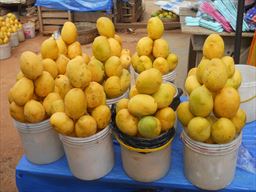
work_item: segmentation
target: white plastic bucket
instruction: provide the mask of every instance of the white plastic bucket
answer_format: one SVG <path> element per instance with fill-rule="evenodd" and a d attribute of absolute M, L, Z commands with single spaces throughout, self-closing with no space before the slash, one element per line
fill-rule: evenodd
<path fill-rule="evenodd" d="M 239 91 L 241 103 L 240 107 L 244 110 L 245 110 L 247 118 L 247 123 L 250 122 L 255 121 L 256 119 L 256 67 L 249 65 L 244 65 L 240 64 L 235 67 L 241 72 L 242 78 L 242 82 L 240 88 L 239 86 Z"/>
<path fill-rule="evenodd" d="M 162 76 L 162 80 L 165 82 L 170 82 L 174 83 L 176 78 L 176 70 L 173 70 L 173 71 L 167 74 L 163 75 Z M 134 69 L 135 78 L 136 80 L 139 75 Z"/>
<path fill-rule="evenodd" d="M 35 37 L 35 24 L 31 22 L 30 22 L 23 24 L 23 29 L 26 39 L 30 39 Z"/>
<path fill-rule="evenodd" d="M 199 142 L 192 140 L 183 130 L 181 137 L 184 143 L 184 170 L 186 178 L 194 185 L 202 189 L 207 190 L 218 190 L 224 188 L 231 183 L 234 177 L 236 168 L 236 163 L 238 154 L 238 150 L 241 143 L 242 137 L 242 133 L 234 140 L 232 142 L 225 144 L 207 144 Z"/>
<path fill-rule="evenodd" d="M 121 152 L 122 164 L 123 168 L 128 176 L 137 181 L 142 182 L 152 182 L 158 180 L 163 177 L 167 174 L 170 168 L 171 160 L 171 142 L 169 145 L 162 149 L 158 151 L 147 153 L 141 153 L 131 150 L 130 150 L 125 147 L 121 145 Z"/>
<path fill-rule="evenodd" d="M 114 165 L 114 155 L 112 139 L 111 130 L 109 126 L 92 136 L 83 138 L 65 136 L 63 135 L 58 135 L 63 143 L 66 156 L 67 156 L 68 163 L 72 173 L 76 177 L 83 180 L 95 180 L 100 178 L 104 176 L 110 172 Z"/>
<path fill-rule="evenodd" d="M 20 43 L 21 42 L 25 41 L 25 37 L 23 29 L 22 28 L 17 31 L 18 35 L 18 39 Z"/>
<path fill-rule="evenodd" d="M 8 43 L 0 45 L 0 60 L 6 59 L 10 57 L 11 55 L 11 48 L 10 43 Z"/>
<path fill-rule="evenodd" d="M 11 47 L 17 47 L 19 44 L 18 33 L 16 32 L 12 33 L 11 32 L 10 39 L 10 43 Z"/>
<path fill-rule="evenodd" d="M 55 132 L 50 124 L 49 120 L 46 120 L 42 122 L 33 124 L 22 123 L 14 120 L 15 126 L 19 132 L 27 159 L 33 163 L 38 164 L 46 164 L 51 163 L 57 160 L 64 155 L 64 152 L 62 144 L 58 137 L 57 133 Z"/>
<path fill-rule="evenodd" d="M 124 98 L 128 98 L 129 92 L 129 87 L 126 92 L 122 95 L 116 98 L 111 99 L 107 99 L 106 102 L 106 103 L 111 109 L 112 104 L 114 104 L 118 102 L 120 100 Z"/>

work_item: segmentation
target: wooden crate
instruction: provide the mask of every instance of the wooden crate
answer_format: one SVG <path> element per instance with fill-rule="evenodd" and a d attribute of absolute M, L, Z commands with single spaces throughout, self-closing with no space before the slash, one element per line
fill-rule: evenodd
<path fill-rule="evenodd" d="M 72 18 L 71 11 L 67 11 L 51 9 L 43 7 L 38 7 L 38 14 L 40 26 L 40 32 L 44 34 L 45 35 L 50 34 L 57 30 L 59 30 L 66 21 L 72 21 Z"/>
<path fill-rule="evenodd" d="M 109 14 L 104 11 L 98 11 L 96 12 L 73 12 L 73 21 L 76 22 L 96 22 L 99 17 L 110 17 L 108 18 L 112 19 L 113 15 L 112 13 Z"/>
<path fill-rule="evenodd" d="M 129 0 L 126 2 L 121 1 L 123 0 L 117 0 L 116 3 L 116 12 L 117 22 L 124 23 L 128 23 L 137 22 L 141 17 L 144 11 L 143 8 L 142 0 Z"/>

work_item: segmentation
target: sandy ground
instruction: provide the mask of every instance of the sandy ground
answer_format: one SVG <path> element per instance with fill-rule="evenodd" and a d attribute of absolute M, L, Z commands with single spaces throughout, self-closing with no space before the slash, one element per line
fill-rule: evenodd
<path fill-rule="evenodd" d="M 8 92 L 11 87 L 15 82 L 15 77 L 19 70 L 19 58 L 22 52 L 26 50 L 37 52 L 40 50 L 40 45 L 47 37 L 39 35 L 33 39 L 27 40 L 19 45 L 18 47 L 13 49 L 11 58 L 4 60 L 0 60 L 0 107 L 1 111 L 0 132 L 0 192 L 13 192 L 17 191 L 15 180 L 15 168 L 17 164 L 23 153 L 23 149 L 18 133 L 13 125 L 13 123 L 8 111 L 8 100 L 7 98 Z M 177 69 L 177 73 L 176 86 L 183 88 L 184 81 L 186 73 L 186 68 L 188 61 L 188 52 L 189 36 L 184 34 L 180 33 L 180 31 L 165 31 L 164 37 L 169 43 L 171 51 L 177 54 L 179 58 L 179 63 Z M 122 33 L 120 34 L 123 39 L 123 48 L 127 48 L 131 50 L 132 54 L 135 50 L 135 46 L 140 37 L 146 36 L 146 30 L 136 30 L 135 33 Z M 151 10 L 158 9 L 152 4 L 146 4 L 146 9 L 150 11 L 146 13 L 146 17 L 150 15 Z M 91 44 L 82 46 L 84 52 L 91 55 Z"/>

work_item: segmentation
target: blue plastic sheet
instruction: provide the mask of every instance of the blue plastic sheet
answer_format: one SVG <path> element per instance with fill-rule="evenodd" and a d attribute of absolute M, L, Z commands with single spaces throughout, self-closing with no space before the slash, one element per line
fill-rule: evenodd
<path fill-rule="evenodd" d="M 141 189 L 152 189 L 163 192 L 168 191 L 198 191 L 198 188 L 194 187 L 185 177 L 183 171 L 183 144 L 179 136 L 182 130 L 181 124 L 178 122 L 177 133 L 172 144 L 172 158 L 171 167 L 166 176 L 159 180 L 151 183 L 142 183 L 134 181 L 127 176 L 123 170 L 121 160 L 120 147 L 118 143 L 114 142 L 115 158 L 115 164 L 111 172 L 104 177 L 95 181 L 83 181 L 73 177 L 67 163 L 66 156 L 53 163 L 46 165 L 36 165 L 31 163 L 23 156 L 16 168 L 16 183 L 19 191 L 22 192 L 68 192 L 72 191 L 76 192 L 97 191 L 109 191 L 113 192 L 118 191 L 133 191 Z M 238 167 L 234 179 L 231 184 L 221 191 L 230 192 L 256 191 L 256 174 L 252 173 L 247 167 L 243 167 L 245 164 L 238 159 Z M 246 124 L 246 125 L 243 131 L 243 148 L 249 151 L 254 159 L 256 155 L 256 121 Z M 186 98 L 182 97 L 182 101 Z"/>
<path fill-rule="evenodd" d="M 92 0 L 36 0 L 36 6 L 41 6 L 54 9 L 61 10 L 82 11 L 84 12 L 99 11 L 106 11 L 109 13 L 111 12 L 112 6 L 112 0 L 96 0 L 98 1 Z"/>

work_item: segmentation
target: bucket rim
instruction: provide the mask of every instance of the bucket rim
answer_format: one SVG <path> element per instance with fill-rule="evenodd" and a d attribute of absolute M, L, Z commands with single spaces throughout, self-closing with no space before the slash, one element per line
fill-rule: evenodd
<path fill-rule="evenodd" d="M 95 141 L 104 137 L 110 133 L 111 131 L 109 124 L 108 126 L 103 129 L 97 133 L 91 136 L 87 137 L 77 137 L 67 136 L 62 134 L 58 134 L 62 142 L 70 144 L 75 145 L 81 145 L 85 143 L 89 143 Z"/>
<path fill-rule="evenodd" d="M 202 154 L 211 155 L 218 155 L 236 150 L 240 146 L 242 138 L 242 132 L 232 141 L 226 144 L 209 144 L 201 142 L 196 141 L 190 138 L 184 130 L 183 130 L 181 134 L 181 140 L 183 141 L 184 145 L 188 147 L 192 150 Z"/>
<path fill-rule="evenodd" d="M 50 123 L 50 119 L 49 118 L 45 120 L 37 123 L 25 123 L 18 121 L 14 119 L 13 120 L 15 123 L 16 124 L 20 126 L 21 127 L 27 128 L 28 130 L 31 126 L 36 127 L 41 127 L 42 126 Z"/>

